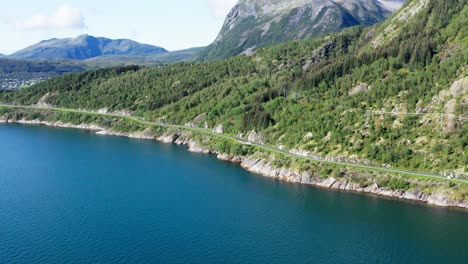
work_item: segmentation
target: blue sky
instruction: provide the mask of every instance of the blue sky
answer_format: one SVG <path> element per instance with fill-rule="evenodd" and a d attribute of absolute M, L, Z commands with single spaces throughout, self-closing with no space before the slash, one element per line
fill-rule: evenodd
<path fill-rule="evenodd" d="M 8 54 L 45 39 L 56 38 L 73 37 L 83 34 L 113 38 L 129 38 L 141 42 L 160 46 L 170 50 L 175 50 L 192 47 L 208 45 L 215 39 L 223 23 L 225 16 L 237 1 L 231 0 L 135 0 L 128 1 L 122 0 L 64 0 L 10 0 L 1 4 L 2 14 L 0 18 L 0 33 L 2 37 L 0 44 L 0 53 Z"/>

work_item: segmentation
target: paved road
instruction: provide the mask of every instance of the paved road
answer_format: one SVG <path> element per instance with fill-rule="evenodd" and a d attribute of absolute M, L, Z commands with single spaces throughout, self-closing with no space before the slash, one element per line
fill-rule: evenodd
<path fill-rule="evenodd" d="M 146 121 L 141 117 L 116 114 L 100 113 L 90 111 L 61 108 L 53 108 L 30 106 L 21 106 L 0 104 L 1 107 L 41 110 L 60 111 L 65 112 L 80 113 L 113 117 L 122 118 L 126 118 L 138 122 L 142 124 L 162 126 L 163 127 L 174 128 L 198 132 L 218 137 L 237 141 L 242 144 L 253 146 L 273 152 L 279 153 L 289 157 L 304 159 L 326 164 L 330 164 L 364 169 L 382 172 L 392 173 L 396 173 L 404 175 L 435 179 L 446 180 L 462 183 L 468 183 L 468 180 L 456 179 L 449 179 L 440 175 L 395 169 L 363 164 L 341 162 L 327 161 L 311 157 L 294 154 L 284 151 L 274 147 L 249 141 L 223 134 L 216 133 L 210 130 L 179 125 L 167 124 Z"/>

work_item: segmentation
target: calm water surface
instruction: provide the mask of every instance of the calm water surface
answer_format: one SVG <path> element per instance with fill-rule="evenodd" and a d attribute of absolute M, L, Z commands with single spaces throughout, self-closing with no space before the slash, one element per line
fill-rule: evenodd
<path fill-rule="evenodd" d="M 83 131 L 14 125 L 0 125 L 0 263 L 468 263 L 468 213 L 463 211 L 426 207 L 404 202 L 318 189 L 311 187 L 283 183 L 246 172 L 236 165 L 218 161 L 213 157 L 189 153 L 183 147 L 114 137 L 102 137 Z"/>

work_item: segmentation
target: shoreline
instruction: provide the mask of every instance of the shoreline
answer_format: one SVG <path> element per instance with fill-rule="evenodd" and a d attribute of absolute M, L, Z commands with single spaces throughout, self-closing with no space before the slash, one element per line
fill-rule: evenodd
<path fill-rule="evenodd" d="M 190 152 L 216 155 L 217 159 L 220 160 L 239 164 L 243 169 L 256 174 L 290 183 L 309 185 L 324 189 L 345 191 L 370 195 L 380 197 L 417 202 L 417 203 L 425 205 L 441 207 L 450 207 L 462 209 L 468 209 L 468 201 L 453 201 L 443 194 L 428 194 L 418 191 L 387 190 L 376 185 L 377 184 L 363 188 L 357 184 L 347 181 L 341 181 L 332 177 L 323 179 L 315 176 L 307 172 L 301 172 L 297 170 L 289 168 L 277 168 L 273 166 L 271 160 L 256 158 L 252 156 L 236 156 L 220 153 L 203 146 L 191 138 L 185 132 L 165 133 L 161 136 L 153 135 L 143 132 L 130 133 L 110 131 L 101 126 L 85 124 L 75 125 L 59 121 L 53 122 L 34 120 L 27 120 L 23 119 L 19 120 L 3 119 L 0 118 L 0 123 L 12 124 L 37 125 L 52 127 L 80 129 L 84 130 L 95 131 L 96 135 L 125 137 L 134 139 L 153 140 L 163 143 L 187 146 Z"/>

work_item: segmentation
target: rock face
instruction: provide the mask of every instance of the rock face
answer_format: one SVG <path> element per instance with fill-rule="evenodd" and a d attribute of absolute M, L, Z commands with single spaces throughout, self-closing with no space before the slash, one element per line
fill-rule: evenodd
<path fill-rule="evenodd" d="M 0 122 L 7 123 L 29 124 L 34 125 L 43 125 L 53 127 L 68 128 L 72 128 L 101 131 L 104 130 L 102 127 L 96 125 L 88 124 L 73 125 L 59 121 L 55 122 L 42 121 L 38 120 L 27 120 L 23 119 L 19 120 L 10 120 L 6 118 L 2 117 L 0 117 Z"/>
<path fill-rule="evenodd" d="M 190 122 L 189 122 L 184 125 L 188 127 L 192 127 L 194 128 L 199 127 L 202 122 L 206 117 L 206 113 L 201 113 L 203 114 L 198 115 L 195 119 Z"/>
<path fill-rule="evenodd" d="M 51 107 L 51 105 L 47 103 L 47 101 L 51 95 L 50 93 L 46 93 L 44 96 L 39 99 L 36 105 L 38 107 Z"/>
<path fill-rule="evenodd" d="M 458 207 L 468 209 L 468 201 L 455 201 L 450 199 L 447 194 L 439 193 L 429 195 L 416 190 L 410 190 L 406 191 L 398 190 L 390 190 L 380 187 L 375 184 L 364 188 L 360 187 L 358 184 L 350 182 L 346 180 L 339 180 L 332 177 L 324 179 L 317 177 L 315 177 L 308 172 L 301 172 L 291 169 L 279 168 L 275 168 L 270 161 L 259 159 L 252 157 L 244 157 L 241 162 L 242 167 L 252 172 L 264 175 L 265 176 L 275 178 L 289 182 L 313 185 L 320 187 L 331 189 L 344 190 L 372 194 L 400 199 L 416 201 L 432 205 L 446 207 Z"/>
<path fill-rule="evenodd" d="M 223 125 L 221 124 L 217 125 L 213 130 L 213 132 L 217 133 L 218 134 L 223 134 L 224 132 Z"/>
<path fill-rule="evenodd" d="M 247 140 L 251 142 L 262 144 L 264 143 L 264 136 L 259 132 L 257 133 L 256 131 L 252 130 L 247 135 Z"/>
<path fill-rule="evenodd" d="M 219 59 L 247 52 L 251 52 L 257 48 L 290 40 L 312 37 L 338 31 L 344 28 L 357 25 L 370 25 L 382 21 L 403 4 L 406 0 L 285 0 L 240 0 L 228 15 L 222 28 L 216 40 L 199 55 L 199 59 Z"/>
<path fill-rule="evenodd" d="M 454 82 L 450 88 L 450 93 L 453 97 L 457 97 L 461 95 L 468 95 L 468 77 L 464 77 L 464 78 L 458 80 Z"/>
<path fill-rule="evenodd" d="M 99 38 L 87 35 L 81 35 L 76 38 L 54 39 L 45 40 L 17 52 L 7 57 L 9 58 L 22 59 L 67 59 L 84 60 L 100 56 L 109 55 L 115 55 L 156 54 L 167 53 L 167 50 L 160 47 L 140 43 L 127 39 L 117 39 Z"/>
<path fill-rule="evenodd" d="M 361 93 L 367 92 L 371 90 L 371 87 L 364 83 L 360 83 L 352 89 L 349 93 L 350 97 L 351 96 Z"/>

